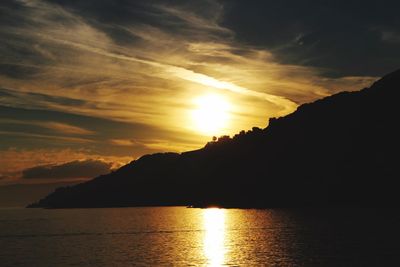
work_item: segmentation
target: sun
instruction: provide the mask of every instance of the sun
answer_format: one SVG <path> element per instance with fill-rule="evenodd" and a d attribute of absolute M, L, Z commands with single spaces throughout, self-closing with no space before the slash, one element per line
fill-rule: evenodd
<path fill-rule="evenodd" d="M 210 94 L 208 95 L 201 96 L 193 100 L 194 102 L 195 108 L 192 112 L 192 117 L 196 130 L 204 134 L 211 135 L 216 135 L 220 134 L 222 130 L 226 127 L 230 119 L 230 104 L 225 98 L 220 95 L 214 94 Z"/>

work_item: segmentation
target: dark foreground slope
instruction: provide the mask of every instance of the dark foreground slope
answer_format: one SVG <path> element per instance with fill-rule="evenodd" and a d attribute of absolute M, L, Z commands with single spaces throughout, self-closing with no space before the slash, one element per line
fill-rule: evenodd
<path fill-rule="evenodd" d="M 399 111 L 398 107 L 400 84 L 400 70 L 384 77 L 369 88 L 356 92 L 346 92 L 337 94 L 309 104 L 302 105 L 293 113 L 284 117 L 270 120 L 269 126 L 263 130 L 255 128 L 247 133 L 242 132 L 231 139 L 226 137 L 208 144 L 202 149 L 181 154 L 165 153 L 144 156 L 112 173 L 72 187 L 61 188 L 29 207 L 45 207 L 54 208 L 171 205 L 184 205 L 203 206 L 214 205 L 244 207 L 307 206 L 330 205 L 395 205 L 400 199 L 397 184 L 400 177 L 399 164 Z"/>

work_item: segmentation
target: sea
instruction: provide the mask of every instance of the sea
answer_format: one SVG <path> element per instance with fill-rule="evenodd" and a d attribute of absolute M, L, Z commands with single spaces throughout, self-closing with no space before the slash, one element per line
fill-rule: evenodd
<path fill-rule="evenodd" d="M 230 209 L 210 208 L 206 209 L 179 207 L 139 207 L 133 208 L 77 209 L 34 209 L 14 208 L 0 209 L 0 267 L 17 266 L 97 266 L 250 266 L 400 266 L 400 216 L 397 209 L 348 208 L 304 209 Z"/>

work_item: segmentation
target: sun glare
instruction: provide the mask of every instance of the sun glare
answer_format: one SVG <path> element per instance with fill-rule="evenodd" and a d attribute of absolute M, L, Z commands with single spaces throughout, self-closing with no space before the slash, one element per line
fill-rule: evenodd
<path fill-rule="evenodd" d="M 195 126 L 197 130 L 204 134 L 211 135 L 216 135 L 221 134 L 220 131 L 224 129 L 227 125 L 230 119 L 229 112 L 230 106 L 228 102 L 221 95 L 212 94 L 199 97 L 194 100 L 195 108 L 192 113 L 192 118 Z"/>
<path fill-rule="evenodd" d="M 225 212 L 223 209 L 212 208 L 204 210 L 204 225 L 205 229 L 204 244 L 204 252 L 206 257 L 208 261 L 208 266 L 222 266 L 224 262 L 226 250 L 225 249 Z"/>

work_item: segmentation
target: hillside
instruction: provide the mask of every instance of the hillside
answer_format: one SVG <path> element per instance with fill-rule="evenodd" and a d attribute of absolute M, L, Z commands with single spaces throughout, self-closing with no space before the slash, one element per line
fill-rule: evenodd
<path fill-rule="evenodd" d="M 163 153 L 143 156 L 114 172 L 75 186 L 60 188 L 40 201 L 29 206 L 51 208 L 183 205 L 189 206 L 266 207 L 338 205 L 391 205 L 398 202 L 397 181 L 400 177 L 398 166 L 399 140 L 398 98 L 400 87 L 400 70 L 383 77 L 370 87 L 357 92 L 344 92 L 301 106 L 293 113 L 281 118 L 271 119 L 268 127 L 264 129 L 255 128 L 248 132 L 242 132 L 232 138 L 222 137 L 216 142 L 211 142 L 201 149 L 180 154 L 172 153 Z"/>

